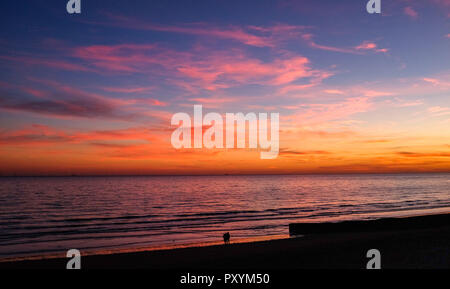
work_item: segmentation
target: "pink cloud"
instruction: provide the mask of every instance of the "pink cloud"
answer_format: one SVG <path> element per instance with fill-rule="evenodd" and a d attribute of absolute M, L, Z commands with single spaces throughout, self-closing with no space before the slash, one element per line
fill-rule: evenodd
<path fill-rule="evenodd" d="M 135 93 L 142 93 L 150 91 L 154 89 L 154 87 L 152 86 L 150 87 L 103 87 L 102 89 L 109 92 L 120 93 L 130 94 Z"/>
<path fill-rule="evenodd" d="M 371 42 L 367 41 L 364 41 L 363 43 L 355 47 L 355 50 L 360 51 L 364 51 L 364 50 L 368 51 L 371 50 L 376 52 L 387 53 L 388 51 L 388 49 L 384 48 L 378 48 L 376 43 Z"/>
<path fill-rule="evenodd" d="M 186 34 L 201 36 L 206 36 L 210 38 L 216 38 L 236 41 L 246 45 L 260 47 L 276 47 L 285 41 L 290 40 L 295 40 L 300 38 L 304 40 L 308 46 L 318 49 L 344 53 L 352 53 L 357 54 L 361 52 L 356 49 L 352 48 L 344 48 L 324 45 L 316 43 L 312 34 L 306 32 L 310 27 L 305 26 L 281 24 L 277 24 L 269 27 L 253 26 L 237 27 L 239 26 L 230 26 L 226 28 L 210 27 L 212 26 L 203 23 L 191 24 L 185 24 L 182 26 L 174 26 L 160 25 L 143 22 L 135 19 L 119 15 L 113 15 L 108 13 L 107 16 L 115 22 L 107 23 L 93 23 L 111 26 L 117 26 L 139 30 L 146 30 Z M 379 52 L 387 52 L 387 49 L 379 49 Z"/>
<path fill-rule="evenodd" d="M 283 86 L 279 91 L 280 94 L 285 94 L 290 92 L 301 91 L 314 87 L 320 84 L 323 80 L 328 78 L 334 75 L 332 72 L 322 71 L 313 71 L 312 73 L 312 77 L 310 78 L 309 83 L 303 84 L 291 84 Z"/>
<path fill-rule="evenodd" d="M 354 48 L 358 49 L 357 50 L 363 49 L 367 50 L 365 49 L 375 49 L 377 47 L 375 43 L 365 42 L 364 43 Z"/>
<path fill-rule="evenodd" d="M 57 69 L 78 72 L 91 72 L 95 70 L 79 64 L 75 64 L 67 61 L 51 59 L 41 58 L 34 58 L 23 56 L 16 57 L 14 56 L 0 56 L 0 59 L 2 59 L 13 62 L 18 62 L 24 65 L 44 66 Z"/>
<path fill-rule="evenodd" d="M 155 73 L 162 75 L 169 76 L 172 83 L 180 85 L 194 92 L 196 86 L 208 90 L 214 90 L 244 84 L 259 84 L 277 86 L 289 84 L 299 79 L 312 78 L 317 81 L 330 76 L 325 72 L 312 69 L 309 59 L 303 56 L 289 55 L 276 59 L 271 62 L 264 62 L 258 59 L 249 57 L 241 51 L 236 49 L 229 51 L 213 51 L 202 48 L 198 48 L 191 52 L 180 52 L 168 49 L 163 49 L 153 45 L 145 45 L 124 44 L 112 46 L 95 46 L 81 47 L 74 50 L 74 56 L 80 58 L 94 66 L 114 72 Z"/>
<path fill-rule="evenodd" d="M 449 107 L 433 106 L 435 107 L 430 107 L 426 110 L 434 116 L 439 116 L 450 115 L 450 109 Z"/>
<path fill-rule="evenodd" d="M 442 88 L 446 89 L 450 87 L 450 80 L 448 79 L 449 77 L 447 75 L 447 79 L 443 78 L 442 79 L 427 77 L 428 78 L 423 78 L 423 82 L 424 81 L 431 84 L 436 87 L 441 88 Z"/>
<path fill-rule="evenodd" d="M 334 89 L 328 89 L 323 91 L 328 94 L 336 94 L 340 95 L 344 94 L 344 92 L 340 90 Z"/>
<path fill-rule="evenodd" d="M 163 56 L 161 51 L 157 49 L 157 45 L 149 45 L 145 44 L 141 45 L 129 44 L 122 44 L 118 45 L 113 45 L 109 46 L 105 45 L 97 45 L 75 48 L 73 51 L 73 56 L 88 62 L 95 67 L 115 72 L 123 72 L 128 73 L 141 71 L 142 68 L 152 64 L 155 65 L 163 61 Z M 149 53 L 157 54 L 158 52 L 162 58 L 153 58 L 148 56 Z"/>
<path fill-rule="evenodd" d="M 388 52 L 388 49 L 384 48 L 381 49 L 376 46 L 378 45 L 372 42 L 365 41 L 361 44 L 355 47 L 348 48 L 344 48 L 331 46 L 322 45 L 318 44 L 313 40 L 314 36 L 311 34 L 303 34 L 302 39 L 311 47 L 322 50 L 337 52 L 344 53 L 357 54 L 361 54 L 365 51 L 370 51 L 381 52 L 385 53 Z"/>
<path fill-rule="evenodd" d="M 439 84 L 439 80 L 432 78 L 423 78 L 424 81 L 430 83 L 434 85 L 438 85 Z"/>
<path fill-rule="evenodd" d="M 22 90 L 29 94 L 39 98 L 42 98 L 46 97 L 47 93 L 43 91 L 34 88 L 28 87 L 22 87 Z"/>
<path fill-rule="evenodd" d="M 410 6 L 408 6 L 404 8 L 404 11 L 405 15 L 406 15 L 414 19 L 417 19 L 419 15 L 417 11 L 413 10 L 415 9 Z"/>
<path fill-rule="evenodd" d="M 232 40 L 240 42 L 247 45 L 261 47 L 270 47 L 274 46 L 273 40 L 267 36 L 251 34 L 240 27 L 232 26 L 227 29 L 222 29 L 209 26 L 202 24 L 189 24 L 181 26 L 170 26 L 151 24 L 134 19 L 119 15 L 106 14 L 108 17 L 115 21 L 110 23 L 94 23 L 97 24 L 103 24 L 111 26 L 117 26 L 140 30 L 146 30 L 166 32 L 187 34 L 211 37 Z M 276 29 L 278 30 L 263 31 L 266 32 L 282 32 L 286 29 Z M 252 28 L 256 31 L 255 27 Z"/>
<path fill-rule="evenodd" d="M 293 115 L 286 117 L 287 120 L 290 120 L 297 124 L 304 126 L 314 125 L 318 125 L 332 121 L 344 119 L 354 114 L 368 111 L 373 105 L 370 97 L 354 97 L 352 98 L 347 98 L 340 102 L 332 103 L 308 104 L 301 105 L 297 112 Z"/>
<path fill-rule="evenodd" d="M 338 52 L 345 53 L 358 53 L 353 49 L 341 48 L 337 47 L 322 45 L 316 43 L 313 39 L 313 35 L 311 34 L 303 34 L 302 37 L 305 42 L 311 47 L 316 48 L 322 50 Z"/>
<path fill-rule="evenodd" d="M 198 98 L 194 98 L 188 99 L 191 101 L 196 103 L 201 104 L 206 108 L 219 108 L 223 106 L 224 104 L 231 103 L 239 101 L 242 99 L 226 97 L 219 98 L 217 97 L 212 98 L 196 97 Z M 185 105 L 192 108 L 192 104 L 187 104 Z"/>
<path fill-rule="evenodd" d="M 420 106 L 424 104 L 425 103 L 421 100 L 406 101 L 402 99 L 396 98 L 396 103 L 394 103 L 395 106 L 402 107 L 407 107 Z"/>
<path fill-rule="evenodd" d="M 372 90 L 365 90 L 362 92 L 364 96 L 371 97 L 375 97 L 390 96 L 395 95 L 391 92 L 380 91 Z"/>
<path fill-rule="evenodd" d="M 135 99 L 131 101 L 140 104 L 147 104 L 153 106 L 159 106 L 161 107 L 166 106 L 169 104 L 166 102 L 164 102 L 157 99 L 151 98 L 147 99 Z"/>
<path fill-rule="evenodd" d="M 247 45 L 261 47 L 276 47 L 287 40 L 303 39 L 308 46 L 322 50 L 344 53 L 350 53 L 357 54 L 361 53 L 361 49 L 336 47 L 319 44 L 315 42 L 313 34 L 305 32 L 311 27 L 295 25 L 279 24 L 267 27 L 255 26 L 247 26 L 243 27 L 233 26 L 226 28 L 210 27 L 212 26 L 201 23 L 193 24 L 186 24 L 182 26 L 170 26 L 151 24 L 127 17 L 119 15 L 113 15 L 108 13 L 107 16 L 115 22 L 108 23 L 94 23 L 99 24 L 117 26 L 139 30 L 146 30 L 166 32 L 188 34 L 222 39 L 233 40 Z M 373 49 L 378 52 L 387 52 L 387 49 L 377 49 Z"/>

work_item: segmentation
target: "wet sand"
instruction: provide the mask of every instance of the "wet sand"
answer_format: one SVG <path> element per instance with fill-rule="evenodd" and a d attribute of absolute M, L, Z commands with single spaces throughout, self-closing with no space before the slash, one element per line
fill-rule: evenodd
<path fill-rule="evenodd" d="M 361 227 L 353 230 L 347 223 L 345 232 L 336 229 L 331 233 L 323 232 L 305 235 L 301 237 L 277 240 L 204 247 L 181 248 L 177 249 L 87 256 L 82 257 L 82 269 L 164 269 L 187 270 L 243 270 L 316 269 L 365 269 L 368 259 L 365 255 L 369 249 L 378 249 L 381 253 L 381 268 L 450 268 L 450 232 L 449 213 L 440 215 L 416 217 L 415 219 L 405 218 L 401 221 L 403 225 L 397 229 L 392 226 L 386 228 L 373 226 L 366 230 Z M 0 269 L 65 269 L 67 258 L 33 260 L 0 263 Z"/>

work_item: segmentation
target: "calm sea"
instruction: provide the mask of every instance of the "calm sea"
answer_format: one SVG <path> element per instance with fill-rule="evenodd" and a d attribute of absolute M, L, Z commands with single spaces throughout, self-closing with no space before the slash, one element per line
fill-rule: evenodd
<path fill-rule="evenodd" d="M 219 241 L 224 232 L 230 232 L 233 240 L 262 236 L 287 235 L 289 222 L 312 221 L 332 221 L 348 219 L 367 219 L 388 216 L 398 216 L 450 211 L 450 174 L 407 174 L 403 175 L 335 175 L 299 176 L 210 176 L 136 177 L 57 177 L 27 178 L 0 178 L 0 258 L 60 254 L 71 248 L 90 251 L 100 251 L 112 249 L 130 249 L 166 245 L 186 244 Z"/>

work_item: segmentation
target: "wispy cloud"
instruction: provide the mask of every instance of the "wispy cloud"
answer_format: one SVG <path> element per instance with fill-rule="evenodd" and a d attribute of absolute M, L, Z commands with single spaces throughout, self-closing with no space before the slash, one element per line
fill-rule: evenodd
<path fill-rule="evenodd" d="M 360 50 L 372 50 L 378 52 L 386 52 L 389 50 L 385 48 L 378 49 L 375 44 L 375 48 L 361 46 L 345 48 L 319 44 L 314 39 L 314 35 L 308 31 L 312 27 L 306 26 L 282 24 L 278 24 L 270 26 L 257 26 L 251 25 L 245 26 L 215 27 L 206 23 L 184 24 L 176 26 L 154 24 L 121 15 L 115 15 L 108 13 L 106 15 L 113 21 L 105 23 L 93 23 L 113 26 L 117 26 L 130 29 L 156 31 L 174 33 L 187 34 L 235 41 L 246 45 L 260 47 L 268 47 L 280 49 L 283 43 L 290 40 L 295 41 L 302 39 L 310 47 L 322 50 L 344 53 L 348 53 L 359 54 L 364 52 Z"/>
<path fill-rule="evenodd" d="M 21 129 L 0 133 L 0 143 L 4 145 L 18 145 L 55 144 L 91 144 L 98 147 L 100 143 L 105 145 L 110 144 L 112 148 L 114 145 L 126 147 L 126 144 L 146 143 L 154 142 L 160 139 L 164 139 L 164 135 L 167 131 L 163 129 L 143 127 L 132 127 L 123 129 L 101 130 L 96 130 L 84 132 L 74 132 L 66 131 L 45 125 L 39 124 L 33 124 L 29 126 Z M 122 143 L 127 140 L 129 143 Z M 122 141 L 119 145 L 118 141 Z"/>
<path fill-rule="evenodd" d="M 64 60 L 46 57 L 26 56 L 16 56 L 0 55 L 0 59 L 2 59 L 14 63 L 20 63 L 21 65 L 32 66 L 44 66 L 60 70 L 63 70 L 75 72 L 94 72 L 95 70 L 78 63 L 74 63 L 67 60 Z"/>
<path fill-rule="evenodd" d="M 332 103 L 317 103 L 300 105 L 296 113 L 290 116 L 286 116 L 285 119 L 297 124 L 312 126 L 321 124 L 332 121 L 345 119 L 352 115 L 367 111 L 373 107 L 373 104 L 370 97 L 355 97 L 351 98 L 347 98 L 341 101 Z"/>
<path fill-rule="evenodd" d="M 145 87 L 103 87 L 101 88 L 105 91 L 117 93 L 132 94 L 139 93 L 143 93 L 148 92 L 153 90 L 155 88 L 152 86 L 149 86 Z"/>
<path fill-rule="evenodd" d="M 303 34 L 302 37 L 303 39 L 310 47 L 322 50 L 337 52 L 346 53 L 356 53 L 358 52 L 353 49 L 349 48 L 343 48 L 331 46 L 323 45 L 319 44 L 314 41 L 314 35 L 312 34 Z"/>
<path fill-rule="evenodd" d="M 279 41 L 287 38 L 291 38 L 297 35 L 301 31 L 307 27 L 299 26 L 279 24 L 268 27 L 253 26 L 251 25 L 243 27 L 237 26 L 230 26 L 225 28 L 217 27 L 204 23 L 198 23 L 192 24 L 186 23 L 177 26 L 171 25 L 162 25 L 140 21 L 137 19 L 128 17 L 121 15 L 114 15 L 110 13 L 106 13 L 107 17 L 113 21 L 104 23 L 96 22 L 92 24 L 100 24 L 110 26 L 114 26 L 137 30 L 155 31 L 173 33 L 188 34 L 198 36 L 235 41 L 246 45 L 258 47 L 273 47 L 279 44 Z"/>
<path fill-rule="evenodd" d="M 432 106 L 434 107 L 430 107 L 426 110 L 434 116 L 439 116 L 450 115 L 450 108 L 448 107 L 436 106 Z"/>
<path fill-rule="evenodd" d="M 114 113 L 118 105 L 113 101 L 88 93 L 77 90 L 68 91 L 67 89 L 59 92 L 64 94 L 55 93 L 51 95 L 46 99 L 21 99 L 4 96 L 0 97 L 0 109 L 31 112 L 40 114 L 67 117 L 71 116 L 74 117 L 120 117 Z"/>
<path fill-rule="evenodd" d="M 389 50 L 385 48 L 378 48 L 377 44 L 373 42 L 368 41 L 364 41 L 359 45 L 352 47 L 347 48 L 331 46 L 323 45 L 319 44 L 314 41 L 314 34 L 303 34 L 302 37 L 310 47 L 322 50 L 335 52 L 355 54 L 363 54 L 369 51 L 380 52 L 385 53 Z"/>
<path fill-rule="evenodd" d="M 185 83 L 191 86 L 195 84 L 204 89 L 213 90 L 251 83 L 276 86 L 289 84 L 300 79 L 311 78 L 317 81 L 329 77 L 329 73 L 313 69 L 308 58 L 296 55 L 288 55 L 276 58 L 270 62 L 264 61 L 248 56 L 241 50 L 225 51 L 215 51 L 207 50 L 183 52 L 159 48 L 153 45 L 122 44 L 111 46 L 96 46 L 82 47 L 75 49 L 74 56 L 102 69 L 119 72 L 146 73 L 156 73 L 168 76 L 176 84 L 188 79 Z"/>
<path fill-rule="evenodd" d="M 450 157 L 450 153 L 448 152 L 399 152 L 396 154 L 403 156 L 403 157 L 418 158 L 427 158 L 434 157 L 439 158 L 443 157 L 446 158 Z"/>
<path fill-rule="evenodd" d="M 355 47 L 356 50 L 359 51 L 371 51 L 383 53 L 387 53 L 389 50 L 385 48 L 378 48 L 376 43 L 368 41 L 364 41 L 363 43 Z"/>
<path fill-rule="evenodd" d="M 419 16 L 418 12 L 412 7 L 410 6 L 406 6 L 408 7 L 405 7 L 403 11 L 405 12 L 403 13 L 413 19 L 417 19 Z"/>
<path fill-rule="evenodd" d="M 63 118 L 106 118 L 129 121 L 145 115 L 131 107 L 136 104 L 140 105 L 144 104 L 152 106 L 165 106 L 168 104 L 153 98 L 132 98 L 126 99 L 109 97 L 99 94 L 86 91 L 53 81 L 33 79 L 28 86 L 13 86 L 14 89 L 24 91 L 26 95 L 19 95 L 17 91 L 13 92 L 15 97 L 8 97 L 11 92 L 4 91 L 0 97 L 0 109 L 14 111 L 18 111 Z M 46 89 L 38 89 L 33 87 L 33 82 L 44 85 Z"/>

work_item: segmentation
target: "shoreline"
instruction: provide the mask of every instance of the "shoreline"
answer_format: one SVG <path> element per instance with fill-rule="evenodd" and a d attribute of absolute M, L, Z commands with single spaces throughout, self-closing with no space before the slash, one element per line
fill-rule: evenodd
<path fill-rule="evenodd" d="M 359 223 L 368 224 L 382 220 L 389 219 L 406 219 L 419 217 L 436 216 L 450 214 L 450 208 L 446 207 L 440 208 L 427 209 L 425 212 L 419 209 L 415 210 L 397 211 L 395 215 L 391 215 L 391 211 L 372 216 L 373 219 L 349 219 L 345 216 L 321 222 L 311 222 L 311 220 L 306 220 L 304 223 L 298 222 L 286 224 L 287 232 L 286 234 L 256 236 L 239 238 L 232 238 L 232 244 L 251 243 L 264 241 L 304 237 L 301 232 L 296 233 L 291 231 L 291 227 L 300 225 L 313 230 L 315 232 L 304 232 L 318 234 L 322 231 L 325 233 L 331 233 L 336 223 L 342 224 L 351 223 L 356 223 L 356 226 L 350 226 L 354 232 Z M 88 249 L 80 249 L 83 256 L 107 255 L 125 253 L 133 253 L 151 251 L 171 250 L 183 248 L 197 248 L 222 245 L 224 241 L 220 240 L 208 240 L 200 242 L 182 243 L 184 242 L 152 245 L 137 247 L 116 247 Z M 36 261 L 41 260 L 66 258 L 65 252 L 54 252 L 40 255 L 35 254 L 31 254 L 20 256 L 0 257 L 0 263 L 8 263 L 26 261 Z M 333 225 L 325 230 L 320 228 L 329 226 Z"/>
<path fill-rule="evenodd" d="M 373 248 L 380 250 L 382 258 L 382 268 L 450 268 L 450 223 L 444 222 L 450 218 L 450 213 L 444 214 L 402 218 L 405 222 L 421 220 L 425 226 L 401 228 L 397 230 L 379 228 L 375 230 L 311 234 L 307 234 L 300 238 L 291 238 L 251 242 L 233 243 L 229 245 L 215 245 L 199 247 L 192 247 L 158 250 L 125 252 L 82 256 L 82 268 L 87 269 L 239 269 L 332 269 L 346 268 L 364 269 L 367 261 L 366 251 Z M 0 269 L 65 269 L 68 258 L 57 258 L 53 259 L 27 260 L 0 263 Z"/>
<path fill-rule="evenodd" d="M 223 245 L 223 241 L 204 241 L 205 242 L 171 244 L 149 246 L 134 248 L 119 248 L 103 249 L 85 250 L 81 250 L 83 256 L 87 256 L 110 255 L 128 253 L 150 252 L 155 251 L 167 251 L 186 248 L 199 248 Z M 0 264 L 5 263 L 9 263 L 29 261 L 41 261 L 66 258 L 64 253 L 52 253 L 54 254 L 40 255 L 33 255 L 14 257 L 10 257 L 0 258 Z M 252 243 L 274 240 L 280 240 L 300 237 L 302 236 L 291 236 L 288 234 L 283 235 L 272 235 L 262 236 L 234 239 L 231 244 Z"/>

